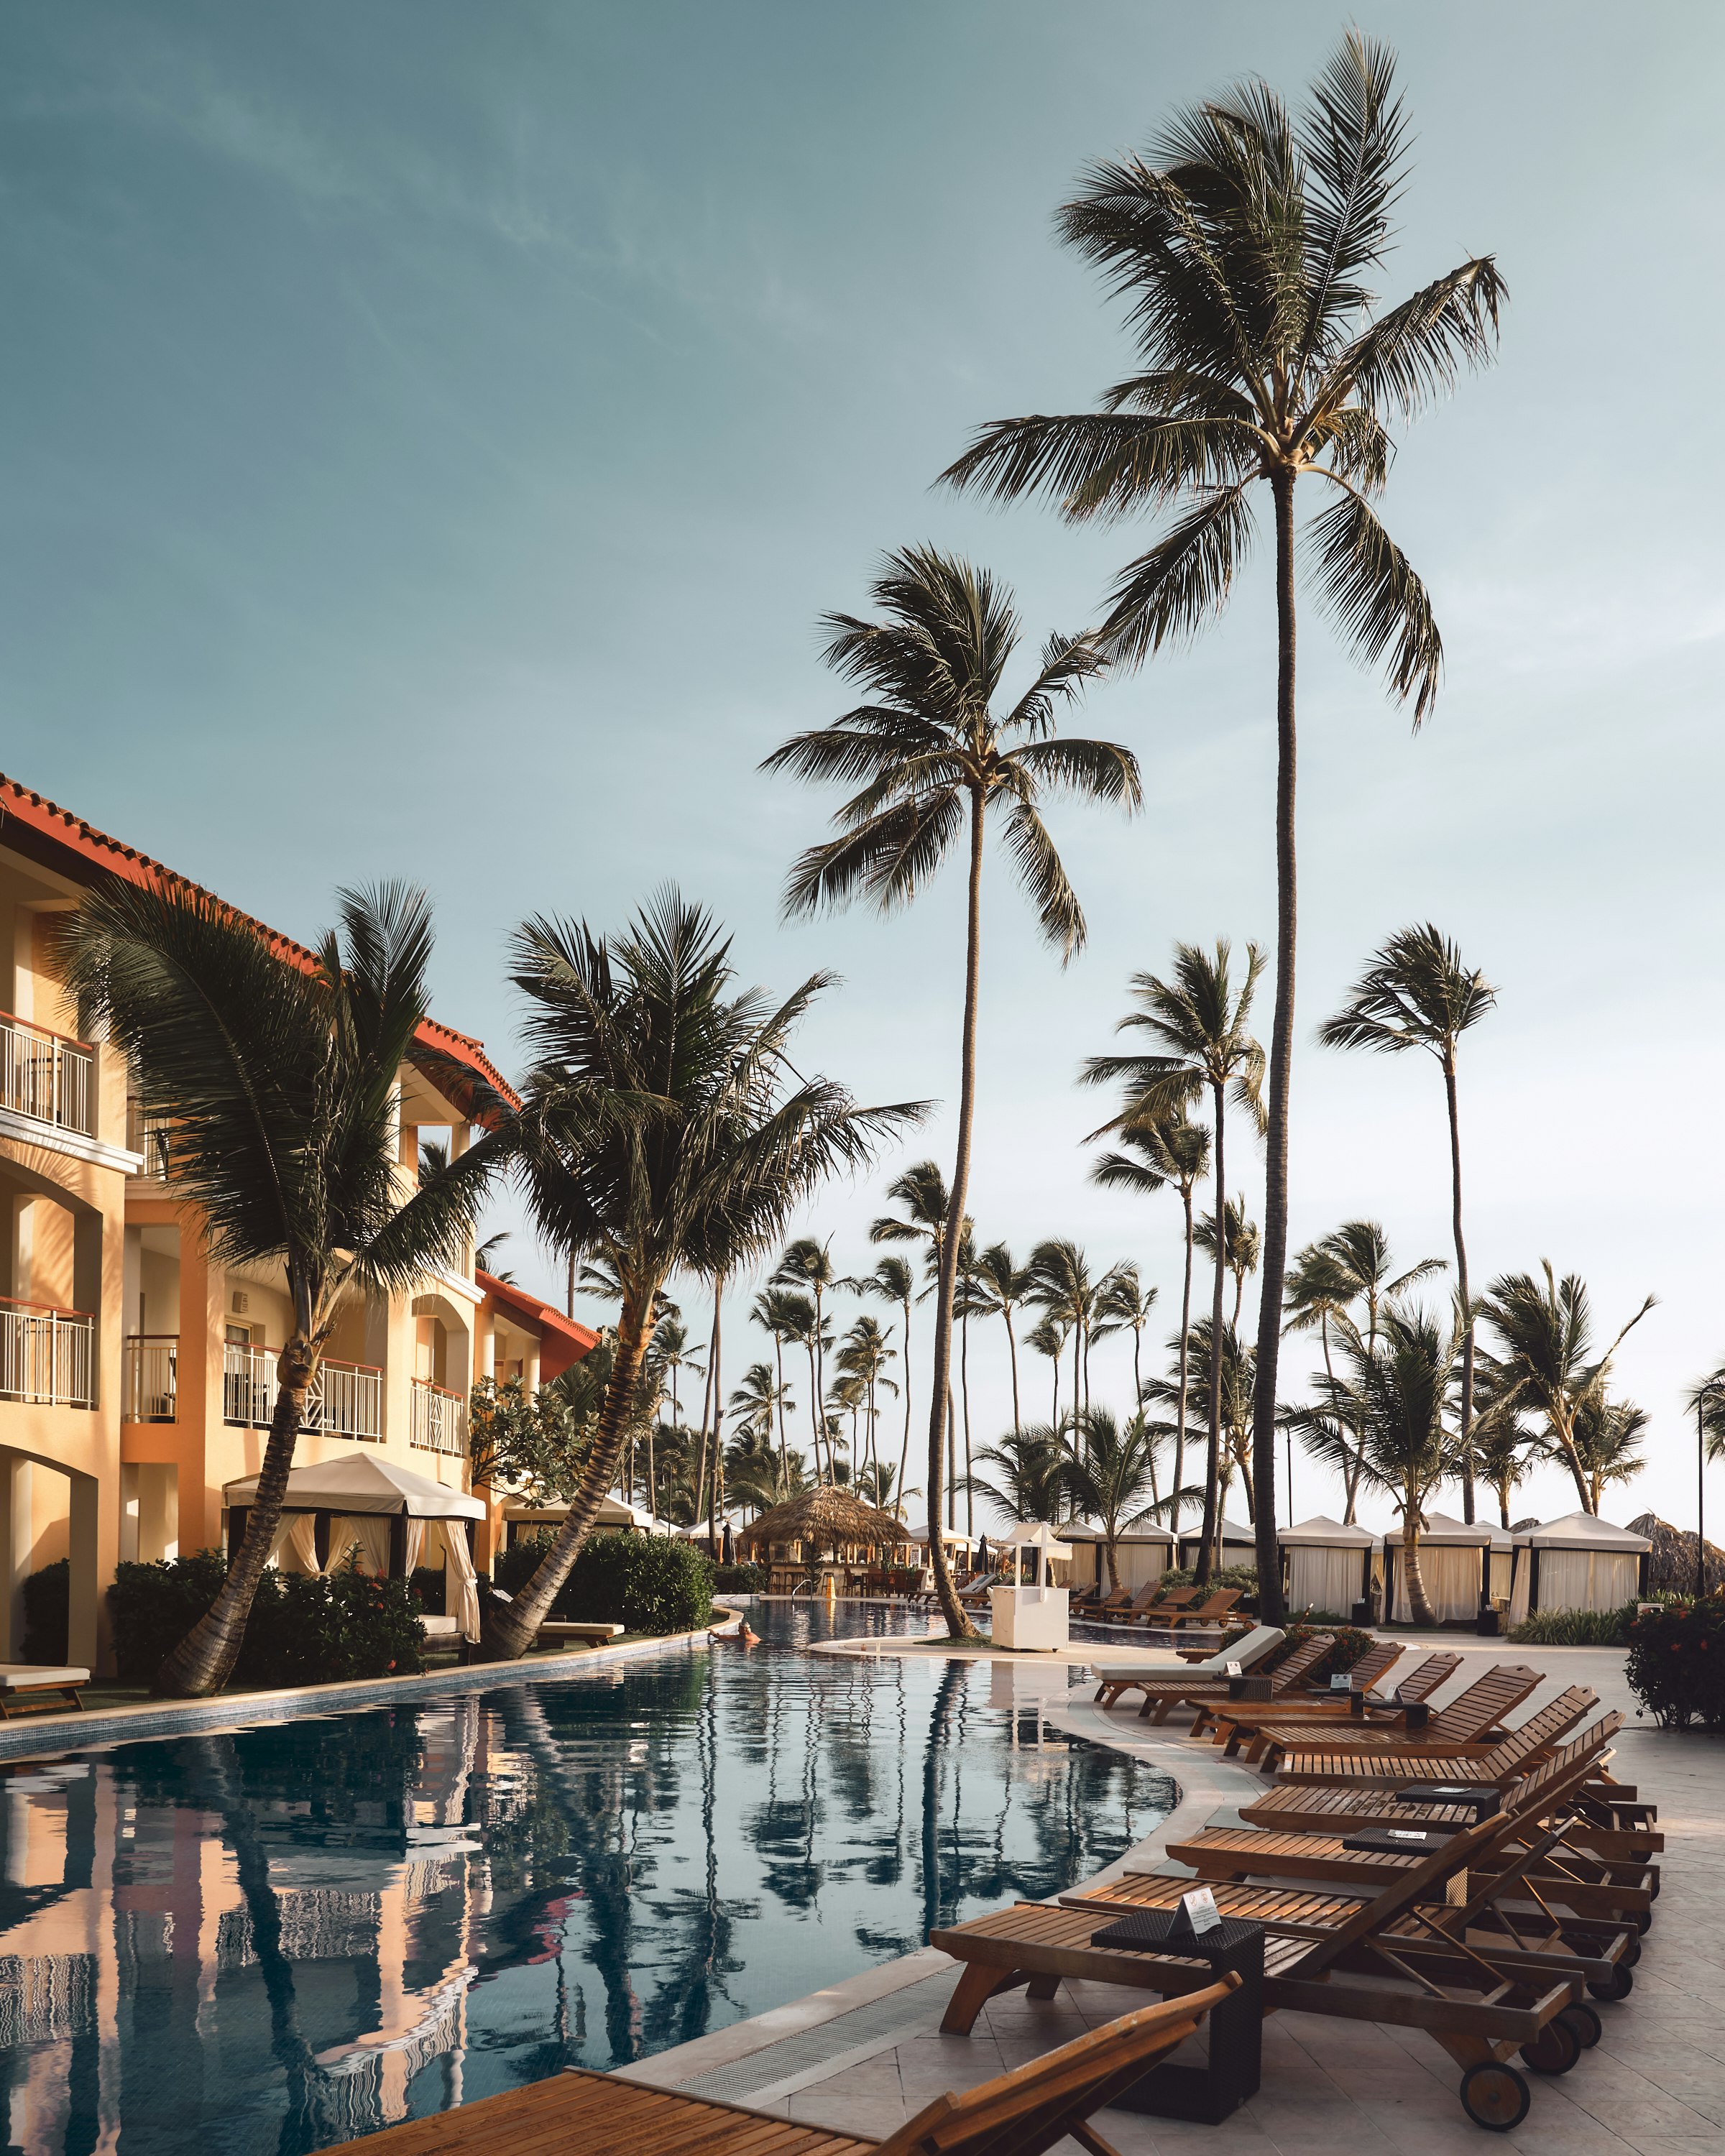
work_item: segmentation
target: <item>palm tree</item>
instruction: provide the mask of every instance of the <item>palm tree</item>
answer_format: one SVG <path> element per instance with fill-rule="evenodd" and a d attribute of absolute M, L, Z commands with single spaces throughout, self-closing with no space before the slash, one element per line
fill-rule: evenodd
<path fill-rule="evenodd" d="M 1122 1427 L 1111 1410 L 1097 1408 L 1077 1414 L 1065 1447 L 1068 1463 L 1065 1488 L 1077 1512 L 1097 1522 L 1102 1532 L 1111 1594 L 1120 1588 L 1117 1547 L 1122 1532 L 1149 1517 L 1155 1504 L 1155 1459 L 1160 1440 L 1139 1410 Z"/>
<path fill-rule="evenodd" d="M 991 708 L 1020 630 L 1012 598 L 987 572 L 926 547 L 889 556 L 872 591 L 884 619 L 829 615 L 826 660 L 869 698 L 823 729 L 798 734 L 773 753 L 764 768 L 860 786 L 837 811 L 838 836 L 808 850 L 793 865 L 787 886 L 786 911 L 803 915 L 864 893 L 884 912 L 910 902 L 962 839 L 968 839 L 968 870 L 964 1007 L 956 1152 L 936 1304 L 929 1436 L 932 1568 L 949 1633 L 974 1635 L 953 1591 L 935 1517 L 951 1350 L 958 1238 L 968 1199 L 975 1095 L 983 867 L 988 810 L 1000 811 L 1007 854 L 1036 911 L 1042 936 L 1069 961 L 1086 940 L 1085 918 L 1039 809 L 1045 795 L 1059 790 L 1136 808 L 1141 798 L 1137 759 L 1120 745 L 1055 736 L 1055 716 L 1101 668 L 1093 644 L 1085 637 L 1050 639 L 1030 687 L 1001 716 Z"/>
<path fill-rule="evenodd" d="M 1235 1291 L 1231 1324 L 1238 1327 L 1246 1280 L 1257 1270 L 1261 1252 L 1261 1236 L 1257 1224 L 1247 1219 L 1245 1194 L 1242 1192 L 1236 1199 L 1227 1201 L 1224 1207 L 1221 1256 L 1225 1269 L 1235 1277 Z M 1214 1210 L 1200 1218 L 1194 1232 L 1198 1249 L 1214 1260 L 1218 1255 L 1216 1215 Z"/>
<path fill-rule="evenodd" d="M 396 884 L 338 895 L 339 925 L 301 964 L 244 918 L 191 886 L 116 881 L 92 891 L 66 924 L 61 964 L 87 1034 L 100 1027 L 134 1068 L 144 1111 L 172 1122 L 176 1184 L 198 1213 L 213 1262 L 270 1268 L 283 1278 L 293 1317 L 277 1360 L 277 1390 L 255 1497 L 216 1601 L 160 1666 L 153 1688 L 164 1697 L 202 1697 L 223 1688 L 242 1646 L 248 1615 L 276 1532 L 307 1399 L 341 1302 L 355 1295 L 406 1293 L 431 1269 L 458 1265 L 501 1145 L 494 1135 L 415 1183 L 398 1165 L 401 1075 L 427 1013 L 433 937 L 429 905 L 423 895 Z M 477 1111 L 501 1114 L 503 1103 L 480 1096 Z"/>
<path fill-rule="evenodd" d="M 964 1450 L 964 1486 L 966 1493 L 967 1533 L 974 1535 L 973 1496 L 969 1486 L 972 1462 L 972 1440 L 968 1379 L 968 1325 L 971 1316 L 992 1314 L 993 1306 L 978 1272 L 978 1257 L 970 1222 L 967 1221 L 961 1234 L 955 1276 L 954 1310 L 960 1328 L 960 1394 Z"/>
<path fill-rule="evenodd" d="M 498 1255 L 503 1244 L 511 1240 L 511 1231 L 499 1229 L 477 1244 L 475 1251 L 475 1270 L 484 1270 L 506 1285 L 514 1284 L 515 1276 L 512 1271 L 502 1269 Z"/>
<path fill-rule="evenodd" d="M 1091 1337 L 1098 1341 L 1127 1329 L 1132 1331 L 1133 1348 L 1133 1401 L 1141 1402 L 1142 1389 L 1142 1336 L 1160 1295 L 1158 1287 L 1143 1284 L 1136 1265 L 1123 1261 L 1111 1269 L 1101 1283 L 1096 1305 L 1097 1319 Z M 1153 1460 L 1151 1473 L 1152 1496 L 1157 1496 Z"/>
<path fill-rule="evenodd" d="M 1645 1464 L 1641 1444 L 1651 1420 L 1646 1411 L 1631 1401 L 1612 1401 L 1595 1394 L 1584 1401 L 1577 1414 L 1572 1437 L 1590 1494 L 1589 1511 L 1597 1515 L 1601 1509 L 1604 1491 L 1609 1484 L 1631 1481 Z"/>
<path fill-rule="evenodd" d="M 1053 1389 L 1050 1428 L 1058 1428 L 1060 1423 L 1060 1362 L 1070 1328 L 1051 1317 L 1044 1317 L 1027 1337 L 1027 1345 L 1049 1359 L 1052 1367 Z"/>
<path fill-rule="evenodd" d="M 1183 1487 L 1188 1390 L 1185 1358 L 1191 1323 L 1191 1295 L 1194 1243 L 1194 1194 L 1198 1181 L 1209 1171 L 1210 1133 L 1205 1125 L 1189 1121 L 1182 1106 L 1163 1108 L 1141 1122 L 1127 1122 L 1117 1127 L 1117 1140 L 1129 1150 L 1100 1155 L 1092 1169 L 1092 1179 L 1100 1184 L 1150 1194 L 1170 1186 L 1180 1192 L 1184 1222 L 1182 1308 L 1179 1337 L 1180 1363 L 1170 1526 L 1178 1537 Z"/>
<path fill-rule="evenodd" d="M 1453 1236 L 1464 1329 L 1461 1386 L 1461 1430 L 1464 1519 L 1474 1521 L 1473 1469 L 1469 1445 L 1473 1415 L 1475 1326 L 1463 1231 L 1461 1160 L 1457 1086 L 1457 1048 L 1460 1037 L 1494 1009 L 1497 995 L 1480 971 L 1465 967 L 1456 945 L 1430 923 L 1399 931 L 1383 946 L 1352 990 L 1343 1009 L 1319 1026 L 1317 1038 L 1325 1046 L 1395 1054 L 1421 1047 L 1435 1058 L 1444 1075 L 1450 1148 Z"/>
<path fill-rule="evenodd" d="M 745 1437 L 771 1445 L 777 1431 L 783 1431 L 783 1414 L 795 1404 L 789 1398 L 789 1389 L 768 1363 L 759 1362 L 747 1366 L 742 1382 L 731 1394 L 726 1408 L 729 1418 Z"/>
<path fill-rule="evenodd" d="M 1592 1348 L 1590 1304 L 1585 1284 L 1578 1275 L 1566 1276 L 1559 1284 L 1549 1260 L 1542 1260 L 1543 1286 L 1527 1273 L 1502 1276 L 1491 1284 L 1481 1312 L 1501 1342 L 1502 1353 L 1489 1359 L 1493 1390 L 1500 1396 L 1510 1395 L 1543 1417 L 1545 1448 L 1570 1470 L 1583 1512 L 1597 1511 L 1576 1437 L 1578 1420 L 1591 1404 L 1602 1399 L 1612 1358 L 1624 1337 L 1656 1304 L 1650 1295 L 1598 1361 L 1589 1361 Z"/>
<path fill-rule="evenodd" d="M 824 1355 L 833 1339 L 824 1314 L 824 1296 L 838 1284 L 829 1256 L 829 1245 L 810 1235 L 793 1240 L 784 1250 L 770 1284 L 807 1291 L 814 1302 L 814 1322 L 812 1332 L 814 1368 L 812 1373 L 813 1398 L 817 1403 L 824 1398 Z M 818 1440 L 814 1455 L 818 1473 L 820 1463 L 820 1447 Z"/>
<path fill-rule="evenodd" d="M 729 945 L 706 912 L 666 891 L 622 933 L 608 939 L 581 925 L 535 919 L 516 932 L 514 981 L 531 1003 L 526 1032 L 535 1060 L 514 1125 L 531 1212 L 542 1237 L 553 1250 L 608 1256 L 623 1286 L 614 1366 L 584 1480 L 549 1551 L 511 1604 L 488 1600 L 481 1659 L 514 1659 L 526 1652 L 580 1550 L 616 1469 L 629 1403 L 653 1333 L 655 1296 L 675 1270 L 711 1281 L 763 1257 L 798 1205 L 833 1172 L 865 1166 L 876 1146 L 919 1117 L 916 1106 L 862 1109 L 833 1081 L 800 1075 L 788 1059 L 790 1035 L 830 977 L 814 974 L 776 1008 L 760 990 L 737 991 Z"/>
<path fill-rule="evenodd" d="M 1073 1395 L 1075 1412 L 1082 1413 L 1088 1406 L 1088 1354 L 1096 1312 L 1098 1283 L 1092 1278 L 1085 1250 L 1069 1239 L 1048 1239 L 1038 1244 L 1029 1255 L 1029 1267 L 1033 1283 L 1028 1300 L 1066 1330 L 1073 1343 Z"/>
<path fill-rule="evenodd" d="M 1173 509 L 1175 519 L 1154 546 L 1120 572 L 1101 638 L 1111 656 L 1129 664 L 1196 633 L 1224 608 L 1253 536 L 1253 489 L 1266 485 L 1273 512 L 1277 627 L 1276 978 L 1270 1064 L 1264 1261 L 1253 1443 L 1264 1579 L 1271 1558 L 1281 1286 L 1287 1254 L 1288 1124 L 1296 953 L 1296 488 L 1302 480 L 1322 483 L 1326 501 L 1308 526 L 1317 593 L 1357 659 L 1387 664 L 1389 690 L 1422 721 L 1435 700 L 1443 649 L 1425 586 L 1373 513 L 1394 454 L 1389 427 L 1449 388 L 1461 367 L 1490 359 L 1506 289 L 1491 257 L 1471 258 L 1399 305 L 1376 316 L 1368 276 L 1383 260 L 1405 172 L 1405 123 L 1388 49 L 1350 31 L 1295 121 L 1276 92 L 1259 80 L 1173 116 L 1158 144 L 1159 166 L 1135 157 L 1093 166 L 1060 215 L 1060 232 L 1126 300 L 1142 369 L 1107 392 L 1098 412 L 992 423 L 942 476 L 1002 500 L 1050 494 L 1070 522 Z"/>
<path fill-rule="evenodd" d="M 1017 1266 L 1008 1245 L 1002 1241 L 987 1248 L 975 1261 L 974 1279 L 978 1309 L 1003 1318 L 1009 1347 L 1014 1428 L 1022 1423 L 1014 1313 L 1029 1299 L 1034 1281 L 1030 1268 Z"/>
<path fill-rule="evenodd" d="M 894 1486 L 902 1495 L 911 1428 L 911 1396 L 910 1351 L 910 1324 L 915 1285 L 913 1271 L 906 1260 L 895 1255 L 879 1259 L 872 1275 L 849 1280 L 842 1284 L 855 1292 L 896 1304 L 901 1311 L 903 1326 L 903 1396 L 905 1412 L 901 1458 Z M 876 1221 L 874 1228 L 904 1226 L 903 1223 Z M 871 1229 L 871 1240 L 882 1240 Z"/>
<path fill-rule="evenodd" d="M 1061 1433 L 1050 1425 L 1033 1425 L 1005 1434 L 995 1445 L 978 1450 L 974 1466 L 989 1469 L 997 1478 L 993 1482 L 973 1472 L 971 1479 L 977 1491 L 994 1503 L 1014 1521 L 1054 1520 L 1066 1502 L 1070 1458 Z"/>
<path fill-rule="evenodd" d="M 813 1306 L 808 1297 L 770 1286 L 756 1296 L 750 1311 L 751 1320 L 768 1332 L 773 1342 L 775 1370 L 779 1394 L 778 1416 L 778 1440 L 782 1458 L 788 1450 L 784 1418 L 791 1411 L 783 1373 L 783 1350 L 786 1345 L 803 1341 L 812 1322 Z"/>
<path fill-rule="evenodd" d="M 891 1342 L 891 1328 L 883 1329 L 873 1317 L 864 1314 L 855 1320 L 841 1342 L 837 1362 L 841 1371 L 863 1385 L 866 1413 L 869 1465 L 878 1468 L 877 1426 L 879 1389 L 896 1394 L 898 1388 L 886 1374 L 887 1366 L 898 1357 Z"/>
<path fill-rule="evenodd" d="M 1155 1053 L 1091 1057 L 1081 1074 L 1091 1084 L 1125 1080 L 1127 1096 L 1123 1111 L 1107 1129 L 1127 1131 L 1184 1107 L 1208 1087 L 1212 1106 L 1214 1210 L 1225 1214 L 1225 1110 L 1230 1096 L 1261 1127 L 1264 1052 L 1247 1029 L 1254 993 L 1266 963 L 1257 945 L 1248 943 L 1245 978 L 1235 988 L 1231 974 L 1231 946 L 1220 938 L 1210 954 L 1191 944 L 1176 944 L 1172 978 L 1134 974 L 1132 989 L 1141 1008 L 1121 1020 L 1117 1030 L 1145 1030 L 1157 1046 Z M 1204 1507 L 1198 1580 L 1207 1584 L 1218 1527 L 1217 1500 L 1222 1442 L 1221 1366 L 1211 1365 Z M 1278 1622 L 1281 1609 L 1279 1553 L 1275 1542 L 1273 1456 L 1270 1461 L 1269 1502 L 1257 1512 L 1260 1607 L 1266 1623 Z M 1219 1244 L 1214 1252 L 1211 1327 L 1218 1337 L 1223 1333 L 1225 1251 Z"/>
<path fill-rule="evenodd" d="M 813 1296 L 783 1291 L 783 1299 L 781 1307 L 787 1327 L 787 1341 L 803 1348 L 808 1358 L 814 1480 L 822 1480 L 824 1419 L 817 1387 L 820 1382 L 825 1348 L 832 1345 L 832 1327 L 819 1317 Z"/>

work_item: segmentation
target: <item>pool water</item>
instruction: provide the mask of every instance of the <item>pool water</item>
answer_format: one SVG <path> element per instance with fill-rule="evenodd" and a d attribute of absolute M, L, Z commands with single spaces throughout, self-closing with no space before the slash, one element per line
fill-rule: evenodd
<path fill-rule="evenodd" d="M 217 1733 L 109 1744 L 0 1768 L 0 2065 L 11 2148 L 49 2156 L 206 2151 L 292 2156 L 580 2065 L 620 2066 L 768 2009 L 922 1945 L 929 1930 L 1014 1899 L 1056 1895 L 1116 1858 L 1168 1814 L 1172 1784 L 1142 1764 L 1051 1731 L 1020 1664 L 806 1652 L 817 1638 L 903 1630 L 911 1620 L 882 1605 L 841 1604 L 836 1613 L 765 1604 L 754 1614 L 762 1645 L 672 1653 L 566 1677 Z"/>

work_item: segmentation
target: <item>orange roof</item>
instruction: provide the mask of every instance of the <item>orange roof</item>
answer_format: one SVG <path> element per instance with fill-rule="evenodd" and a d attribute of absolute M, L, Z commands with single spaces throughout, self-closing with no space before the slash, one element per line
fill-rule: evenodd
<path fill-rule="evenodd" d="M 105 872 L 138 884 L 166 883 L 207 896 L 216 896 L 164 865 L 111 837 L 38 793 L 0 774 L 0 840 L 80 881 L 91 882 Z M 465 1064 L 511 1103 L 516 1097 L 485 1052 L 483 1043 L 428 1018 L 422 1021 L 417 1037 L 428 1051 Z M 235 908 L 236 917 L 249 921 L 287 963 L 307 968 L 316 964 L 315 953 Z"/>
<path fill-rule="evenodd" d="M 546 1383 L 587 1355 L 598 1343 L 599 1335 L 519 1287 L 476 1266 L 475 1283 L 502 1307 L 539 1331 L 541 1337 L 541 1381 Z"/>

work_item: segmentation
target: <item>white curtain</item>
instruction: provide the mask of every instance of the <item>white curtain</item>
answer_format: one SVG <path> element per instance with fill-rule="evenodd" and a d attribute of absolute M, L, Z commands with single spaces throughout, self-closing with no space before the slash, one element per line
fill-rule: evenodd
<path fill-rule="evenodd" d="M 1640 1564 L 1636 1554 L 1546 1549 L 1539 1556 L 1539 1605 L 1541 1609 L 1609 1610 L 1619 1608 L 1636 1596 Z"/>
<path fill-rule="evenodd" d="M 1514 1574 L 1509 1604 L 1508 1620 L 1512 1629 L 1525 1621 L 1529 1613 L 1531 1570 L 1531 1552 L 1525 1547 L 1517 1547 L 1514 1553 Z"/>
<path fill-rule="evenodd" d="M 1289 1551 L 1289 1606 L 1296 1614 L 1307 1608 L 1328 1612 L 1346 1620 L 1354 1603 L 1360 1596 L 1363 1570 L 1360 1551 L 1331 1548 L 1296 1546 Z"/>
<path fill-rule="evenodd" d="M 310 1513 L 285 1513 L 279 1523 L 268 1561 L 285 1572 L 314 1575 L 322 1570 L 317 1561 L 316 1548 L 315 1517 Z"/>
<path fill-rule="evenodd" d="M 462 1638 L 476 1643 L 480 1635 L 480 1616 L 475 1570 L 464 1527 L 459 1521 L 444 1523 L 444 1539 L 446 1554 L 445 1613 L 457 1617 Z M 449 1587 L 453 1584 L 456 1593 L 451 1598 Z"/>
<path fill-rule="evenodd" d="M 331 1522 L 328 1568 L 339 1571 L 346 1563 L 351 1545 L 359 1544 L 358 1570 L 379 1578 L 388 1576 L 392 1519 L 385 1514 L 339 1516 Z"/>
<path fill-rule="evenodd" d="M 1431 1545 L 1421 1543 L 1418 1553 L 1422 1580 L 1435 1622 L 1474 1619 L 1479 1608 L 1482 1552 L 1477 1548 Z M 1406 1551 L 1399 1539 L 1395 1545 L 1395 1622 L 1412 1622 L 1413 1614 L 1408 1592 Z"/>
<path fill-rule="evenodd" d="M 1158 1543 L 1122 1542 L 1116 1547 L 1121 1586 L 1134 1592 L 1158 1580 L 1167 1568 L 1167 1547 Z M 1101 1542 L 1096 1546 L 1101 1564 L 1101 1578 L 1106 1587 L 1107 1578 L 1106 1553 Z"/>
<path fill-rule="evenodd" d="M 421 1562 L 421 1554 L 425 1543 L 427 1524 L 424 1521 L 410 1517 L 406 1521 L 405 1548 L 405 1571 L 408 1578 Z"/>

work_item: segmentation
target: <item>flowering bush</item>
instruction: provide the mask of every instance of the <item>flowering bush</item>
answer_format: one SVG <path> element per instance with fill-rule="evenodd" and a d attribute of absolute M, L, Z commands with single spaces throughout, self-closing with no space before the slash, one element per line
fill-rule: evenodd
<path fill-rule="evenodd" d="M 1378 1643 L 1370 1632 L 1344 1625 L 1325 1625 L 1301 1619 L 1289 1622 L 1284 1643 L 1276 1650 L 1266 1666 L 1271 1671 L 1317 1631 L 1333 1632 L 1335 1645 L 1307 1673 L 1305 1682 L 1321 1686 L 1332 1676 L 1347 1672 Z"/>
<path fill-rule="evenodd" d="M 1697 1724 L 1712 1732 L 1725 1727 L 1725 1597 L 1717 1593 L 1697 1603 L 1674 1602 L 1635 1619 L 1628 1628 L 1629 1650 L 1625 1664 L 1625 1679 L 1643 1707 L 1663 1727 L 1685 1730 Z"/>

